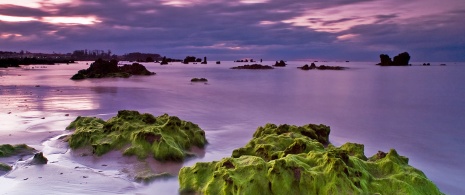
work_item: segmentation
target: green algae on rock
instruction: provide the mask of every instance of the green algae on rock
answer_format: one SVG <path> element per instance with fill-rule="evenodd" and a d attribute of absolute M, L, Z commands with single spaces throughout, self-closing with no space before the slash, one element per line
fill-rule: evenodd
<path fill-rule="evenodd" d="M 177 117 L 166 114 L 156 117 L 148 113 L 142 114 L 136 111 L 122 110 L 118 112 L 117 116 L 105 121 L 101 119 L 93 117 L 77 117 L 66 129 L 76 129 L 74 133 L 69 136 L 68 141 L 71 148 L 74 149 L 86 146 L 92 146 L 93 153 L 97 155 L 102 155 L 111 150 L 118 149 L 122 149 L 124 155 L 135 155 L 142 159 L 152 155 L 155 159 L 163 161 L 167 160 L 176 161 L 182 161 L 186 156 L 192 155 L 187 151 L 193 146 L 203 148 L 207 142 L 204 131 L 195 124 L 191 122 L 181 120 Z"/>
<path fill-rule="evenodd" d="M 368 158 L 364 155 L 364 148 L 363 144 L 347 143 L 338 148 L 328 143 L 329 127 L 324 125 L 305 125 L 300 127 L 291 125 L 279 125 L 268 124 L 263 127 L 259 127 L 251 140 L 245 147 L 234 150 L 232 157 L 226 158 L 219 161 L 207 162 L 200 162 L 191 167 L 183 167 L 179 172 L 180 193 L 221 194 L 286 194 L 291 192 L 295 194 L 427 194 L 442 194 L 436 186 L 420 171 L 408 165 L 408 158 L 398 155 L 396 151 L 392 149 L 387 153 L 379 152 L 372 157 Z"/>
<path fill-rule="evenodd" d="M 12 167 L 6 164 L 0 162 L 0 173 L 3 172 L 7 172 L 13 169 L 12 168 Z"/>
<path fill-rule="evenodd" d="M 30 147 L 25 144 L 12 145 L 8 144 L 3 144 L 5 145 L 0 145 L 0 157 L 8 157 L 18 155 L 32 155 L 36 151 L 35 149 Z"/>

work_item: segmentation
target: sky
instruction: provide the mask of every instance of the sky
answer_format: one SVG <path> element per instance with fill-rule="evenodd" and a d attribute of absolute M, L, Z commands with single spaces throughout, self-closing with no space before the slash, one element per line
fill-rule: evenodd
<path fill-rule="evenodd" d="M 410 53 L 413 61 L 425 62 L 432 61 L 465 61 L 465 1 L 461 0 L 332 0 L 328 1 L 316 0 L 296 0 L 290 1 L 276 0 L 139 0 L 0 0 L 0 51 L 21 51 L 66 53 L 81 49 L 111 50 L 115 54 L 123 54 L 133 52 L 158 53 L 164 56 L 176 58 L 183 58 L 188 55 L 193 55 L 198 57 L 207 56 L 211 59 L 230 60 L 249 58 L 269 60 L 330 60 L 379 61 L 379 54 L 387 54 L 392 57 L 405 51 Z"/>

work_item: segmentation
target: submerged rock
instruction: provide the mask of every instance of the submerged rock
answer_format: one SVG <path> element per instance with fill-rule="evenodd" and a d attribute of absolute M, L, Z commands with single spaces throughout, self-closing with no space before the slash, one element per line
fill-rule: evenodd
<path fill-rule="evenodd" d="M 232 157 L 226 158 L 219 161 L 207 162 L 200 162 L 191 167 L 183 167 L 179 173 L 180 193 L 218 194 L 287 194 L 291 192 L 295 194 L 427 194 L 442 194 L 436 186 L 420 171 L 408 165 L 408 158 L 398 155 L 396 151 L 392 149 L 387 153 L 367 158 L 364 154 L 364 146 L 360 144 L 346 143 L 339 148 L 327 143 L 330 130 L 328 126 L 311 124 L 302 126 L 268 124 L 258 128 L 252 139 L 245 147 L 234 150 Z"/>
<path fill-rule="evenodd" d="M 5 145 L 0 145 L 0 157 L 7 157 L 19 155 L 32 155 L 36 151 L 35 149 L 30 147 L 25 144 L 12 145 L 8 144 L 3 144 Z"/>
<path fill-rule="evenodd" d="M 143 65 L 138 63 L 134 63 L 130 65 L 129 64 L 121 66 L 118 66 L 118 61 L 114 60 L 108 61 L 100 59 L 91 64 L 88 69 L 79 70 L 76 74 L 71 77 L 72 80 L 80 80 L 88 78 L 99 78 L 116 77 L 127 78 L 133 75 L 154 75 L 155 73 L 148 71 Z"/>
<path fill-rule="evenodd" d="M 246 65 L 233 67 L 230 69 L 274 69 L 273 67 L 266 65 L 257 64 L 254 64 L 250 65 Z"/>
<path fill-rule="evenodd" d="M 119 149 L 123 150 L 123 155 L 134 155 L 142 159 L 152 155 L 155 159 L 163 161 L 167 160 L 176 161 L 182 161 L 186 157 L 190 155 L 187 151 L 193 146 L 203 148 L 207 142 L 204 131 L 195 124 L 190 122 L 181 120 L 177 117 L 166 114 L 156 117 L 148 113 L 142 114 L 136 111 L 120 110 L 116 116 L 106 121 L 93 117 L 77 117 L 66 129 L 76 129 L 74 133 L 69 136 L 68 141 L 71 148 L 74 149 L 87 146 L 91 146 L 95 155 L 102 155 L 112 150 Z"/>

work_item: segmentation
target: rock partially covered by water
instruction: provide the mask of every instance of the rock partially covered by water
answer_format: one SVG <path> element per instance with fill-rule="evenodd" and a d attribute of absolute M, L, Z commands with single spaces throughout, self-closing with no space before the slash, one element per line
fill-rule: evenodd
<path fill-rule="evenodd" d="M 394 57 L 392 61 L 388 54 L 381 54 L 380 56 L 380 60 L 381 62 L 376 65 L 387 66 L 405 66 L 409 65 L 410 56 L 408 52 L 403 52 Z"/>
<path fill-rule="evenodd" d="M 78 73 L 71 77 L 72 80 L 79 80 L 89 78 L 99 78 L 114 77 L 118 77 L 127 78 L 133 75 L 154 75 L 155 73 L 148 71 L 144 65 L 137 63 L 133 63 L 132 65 L 128 65 L 118 66 L 118 61 L 114 60 L 107 61 L 105 60 L 99 59 L 91 64 L 88 69 L 79 70 Z"/>
<path fill-rule="evenodd" d="M 30 147 L 25 144 L 12 145 L 8 144 L 3 144 L 5 145 L 0 145 L 0 157 L 7 157 L 19 155 L 32 155 L 36 151 L 34 148 Z"/>
<path fill-rule="evenodd" d="M 291 192 L 295 194 L 442 194 L 436 186 L 420 171 L 408 165 L 408 158 L 399 155 L 393 148 L 387 153 L 377 154 L 368 159 L 364 154 L 364 146 L 360 144 L 346 143 L 339 148 L 327 143 L 330 130 L 328 126 L 311 124 L 302 126 L 268 124 L 263 127 L 259 127 L 254 134 L 252 139 L 245 147 L 236 149 L 231 157 L 211 162 L 200 162 L 191 167 L 183 167 L 179 173 L 180 193 L 217 194 L 287 194 Z"/>
<path fill-rule="evenodd" d="M 98 155 L 102 155 L 112 150 L 122 150 L 124 155 L 135 155 L 142 159 L 152 155 L 156 160 L 167 161 L 181 161 L 191 154 L 187 151 L 193 146 L 203 148 L 207 142 L 204 131 L 195 124 L 187 121 L 184 121 L 175 116 L 170 116 L 166 114 L 156 117 L 148 113 L 142 114 L 136 111 L 120 110 L 116 116 L 106 121 L 93 117 L 77 117 L 66 129 L 76 129 L 74 133 L 69 136 L 68 141 L 71 148 L 76 149 L 82 147 L 91 146 L 94 154 Z"/>
<path fill-rule="evenodd" d="M 274 69 L 273 67 L 266 65 L 257 64 L 254 64 L 250 65 L 246 65 L 233 67 L 230 69 Z"/>

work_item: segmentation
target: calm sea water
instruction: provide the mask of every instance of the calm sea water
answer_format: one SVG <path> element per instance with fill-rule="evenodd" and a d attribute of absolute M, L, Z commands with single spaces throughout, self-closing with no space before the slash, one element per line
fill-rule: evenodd
<path fill-rule="evenodd" d="M 69 79 L 77 70 L 87 68 L 86 61 L 77 64 L 48 66 L 34 66 L 0 70 L 0 89 L 2 120 L 0 133 L 16 132 L 17 122 L 5 112 L 20 112 L 27 116 L 51 116 L 64 113 L 75 115 L 96 116 L 107 119 L 115 115 L 118 110 L 127 109 L 159 115 L 167 113 L 198 124 L 206 133 L 209 144 L 201 157 L 187 161 L 184 165 L 189 166 L 196 162 L 217 160 L 231 155 L 232 150 L 246 144 L 257 127 L 270 123 L 303 125 L 308 123 L 325 124 L 331 126 L 330 142 L 338 146 L 346 142 L 364 143 L 366 156 L 371 156 L 379 150 L 386 151 L 393 147 L 402 155 L 409 157 L 411 165 L 422 170 L 445 194 L 464 194 L 465 175 L 463 150 L 465 146 L 463 139 L 465 132 L 465 63 L 447 63 L 447 67 L 434 63 L 430 66 L 388 67 L 380 67 L 371 62 L 317 62 L 317 64 L 346 66 L 349 70 L 337 71 L 303 71 L 296 68 L 310 62 L 288 62 L 289 66 L 272 70 L 231 70 L 229 67 L 246 64 L 223 61 L 221 65 L 211 63 L 206 65 L 196 64 L 185 65 L 179 63 L 163 66 L 152 63 L 145 63 L 146 67 L 158 75 L 149 77 L 135 76 L 128 79 L 115 78 L 74 81 Z M 155 190 L 175 194 L 178 188 L 177 179 L 172 179 L 153 183 L 137 190 L 142 193 Z M 42 130 L 63 129 L 73 118 L 68 118 L 62 123 L 50 122 L 42 125 Z M 192 77 L 205 77 L 210 81 L 206 84 L 189 82 Z"/>

